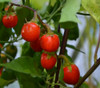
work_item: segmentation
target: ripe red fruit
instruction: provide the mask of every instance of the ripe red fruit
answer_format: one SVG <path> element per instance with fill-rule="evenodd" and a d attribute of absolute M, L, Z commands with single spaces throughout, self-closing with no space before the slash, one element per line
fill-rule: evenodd
<path fill-rule="evenodd" d="M 75 85 L 78 81 L 80 76 L 80 73 L 78 67 L 74 64 L 72 64 L 70 69 L 67 67 L 65 67 L 63 68 L 64 72 L 64 79 L 63 77 L 64 82 L 68 83 L 69 84 Z"/>
<path fill-rule="evenodd" d="M 55 66 L 56 62 L 56 55 L 54 56 L 48 56 L 48 54 L 44 53 L 42 53 L 41 58 L 41 64 L 43 68 L 48 69 L 48 70 L 53 68 Z"/>
<path fill-rule="evenodd" d="M 3 47 L 1 43 L 0 46 L 1 49 Z"/>
<path fill-rule="evenodd" d="M 30 42 L 30 45 L 32 49 L 36 52 L 38 52 L 42 51 L 42 49 L 40 45 L 40 38 L 38 39 L 34 42 Z"/>
<path fill-rule="evenodd" d="M 16 26 L 18 21 L 18 19 L 16 15 L 15 14 L 13 15 L 8 15 L 10 16 L 4 15 L 2 21 L 5 27 L 7 28 L 11 28 Z"/>
<path fill-rule="evenodd" d="M 39 38 L 40 34 L 40 28 L 36 23 L 32 22 L 27 22 L 29 23 L 24 24 L 23 28 L 22 26 L 21 34 L 24 40 L 31 42 L 33 42 L 37 40 Z"/>
<path fill-rule="evenodd" d="M 52 35 L 48 35 L 46 34 L 42 36 L 40 42 L 40 44 L 43 50 L 44 49 L 46 51 L 50 52 L 54 52 L 58 49 L 59 45 L 60 44 L 58 35 L 54 34 Z"/>
<path fill-rule="evenodd" d="M 2 74 L 3 68 L 0 68 L 0 77 Z"/>

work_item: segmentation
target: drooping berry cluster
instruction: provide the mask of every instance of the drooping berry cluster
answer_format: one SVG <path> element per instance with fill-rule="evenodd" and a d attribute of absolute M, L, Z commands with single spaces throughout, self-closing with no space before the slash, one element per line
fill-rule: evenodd
<path fill-rule="evenodd" d="M 60 43 L 60 41 L 58 35 L 53 33 L 50 28 L 47 27 L 46 31 L 47 31 L 46 33 L 42 33 L 42 37 L 40 34 L 41 34 L 41 30 L 39 25 L 36 23 L 38 22 L 36 22 L 32 20 L 32 21 L 25 23 L 22 28 L 21 31 L 22 38 L 27 41 L 30 42 L 30 46 L 35 52 L 39 52 L 43 51 L 42 55 L 41 56 L 41 66 L 46 69 L 48 70 L 53 68 L 55 65 L 57 61 L 57 57 L 56 52 L 58 50 Z M 64 74 L 64 76 L 63 81 L 69 84 L 73 84 L 74 85 L 78 82 L 80 75 L 80 73 L 78 68 L 74 63 L 73 65 L 72 63 L 70 64 L 65 64 L 63 68 Z M 5 27 L 8 28 L 12 28 L 16 26 L 18 21 L 18 18 L 16 14 L 11 12 L 12 11 L 8 10 L 10 9 L 9 7 L 4 10 L 9 12 L 10 11 L 10 14 L 8 14 L 8 13 L 4 15 L 2 21 Z M 3 68 L 1 68 L 0 71 L 0 76 L 1 74 Z M 68 62 L 65 59 L 65 63 L 71 63 L 68 61 Z"/>

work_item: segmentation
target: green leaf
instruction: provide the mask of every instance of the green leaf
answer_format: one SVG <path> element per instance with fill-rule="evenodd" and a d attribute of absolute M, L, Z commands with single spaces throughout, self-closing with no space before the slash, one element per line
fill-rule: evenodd
<path fill-rule="evenodd" d="M 60 27 L 66 29 L 70 29 L 76 27 L 77 24 L 74 22 L 62 22 L 61 24 L 60 22 Z"/>
<path fill-rule="evenodd" d="M 10 83 L 14 81 L 12 80 L 7 81 L 9 80 L 5 80 L 0 77 L 0 88 L 4 86 L 9 84 Z"/>
<path fill-rule="evenodd" d="M 4 5 L 4 3 L 0 3 L 0 11 L 3 9 Z M 0 15 L 1 15 L 1 14 L 0 13 Z"/>
<path fill-rule="evenodd" d="M 17 35 L 18 37 L 21 33 L 21 30 L 24 24 L 25 22 L 26 24 L 25 19 L 28 21 L 30 21 L 32 18 L 34 16 L 32 11 L 26 8 L 19 8 L 21 9 L 17 8 L 16 12 L 18 17 L 18 23 L 17 24 L 14 28 Z"/>
<path fill-rule="evenodd" d="M 8 41 L 8 40 L 12 33 L 11 29 L 6 28 L 3 24 L 4 23 L 0 22 L 0 41 Z"/>
<path fill-rule="evenodd" d="M 33 57 L 34 58 L 33 61 L 34 66 L 37 70 L 37 68 L 43 71 L 44 68 L 42 68 L 40 60 L 41 58 L 41 53 L 43 52 L 34 52 Z"/>
<path fill-rule="evenodd" d="M 85 82 L 78 88 L 89 88 L 88 84 Z"/>
<path fill-rule="evenodd" d="M 39 0 L 30 0 L 30 3 L 33 8 L 38 9 L 39 9 L 39 10 L 43 8 L 44 5 L 46 5 L 46 2 L 50 1 L 48 0 L 41 0 L 43 1 Z"/>
<path fill-rule="evenodd" d="M 82 5 L 90 14 L 100 25 L 100 0 L 82 0 Z"/>
<path fill-rule="evenodd" d="M 38 59 L 36 58 L 32 58 L 27 56 L 23 57 L 25 56 L 21 57 L 12 61 L 12 62 L 4 64 L 0 64 L 0 65 L 5 67 L 14 71 L 23 73 L 31 75 L 33 77 L 41 77 L 41 73 L 42 73 L 40 69 L 38 68 L 36 64 L 38 63 L 34 62 L 34 59 Z"/>
<path fill-rule="evenodd" d="M 6 80 L 16 80 L 15 72 L 11 70 L 7 69 L 4 69 L 6 70 L 2 72 L 2 74 L 1 78 L 5 79 Z"/>
<path fill-rule="evenodd" d="M 31 56 L 32 57 L 34 52 L 33 51 L 30 46 L 30 42 L 25 42 L 23 46 L 22 47 L 22 52 L 21 56 Z M 26 47 L 27 47 L 27 48 L 26 49 Z"/>
<path fill-rule="evenodd" d="M 79 21 L 76 16 L 76 14 L 80 8 L 81 0 L 67 0 L 63 8 L 62 9 L 60 21 L 60 23 L 65 22 L 76 22 L 74 23 L 78 22 L 79 22 Z"/>
<path fill-rule="evenodd" d="M 33 78 L 29 75 L 17 73 L 18 80 L 20 85 L 20 88 L 47 88 L 43 78 L 37 78 L 39 77 Z"/>
<path fill-rule="evenodd" d="M 0 0 L 0 2 L 11 2 L 11 0 Z"/>
<path fill-rule="evenodd" d="M 67 44 L 66 47 L 71 48 L 75 50 L 84 54 L 86 53 L 78 49 L 74 46 L 69 44 Z"/>
<path fill-rule="evenodd" d="M 78 26 L 75 22 L 74 25 L 74 26 L 69 29 L 68 39 L 71 40 L 76 40 L 79 36 L 79 31 Z"/>
<path fill-rule="evenodd" d="M 51 1 L 51 6 L 55 6 L 54 5 L 56 2 L 56 0 L 51 0 L 50 3 Z"/>
<path fill-rule="evenodd" d="M 11 28 L 7 28 L 3 25 L 2 20 L 4 12 L 3 9 L 5 7 L 6 3 L 0 3 L 0 41 L 8 41 L 9 37 L 11 36 L 12 32 Z"/>

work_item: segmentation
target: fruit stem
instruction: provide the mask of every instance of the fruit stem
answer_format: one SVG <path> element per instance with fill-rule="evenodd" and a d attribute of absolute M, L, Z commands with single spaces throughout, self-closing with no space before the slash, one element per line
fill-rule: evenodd
<path fill-rule="evenodd" d="M 65 61 L 64 67 L 65 66 L 70 66 L 72 64 L 65 55 L 59 55 L 58 58 L 60 59 L 64 59 Z"/>
<path fill-rule="evenodd" d="M 75 88 L 79 88 L 84 81 L 91 75 L 100 64 L 100 58 L 98 59 L 97 60 L 94 64 L 88 71 L 81 79 L 74 87 Z"/>
<path fill-rule="evenodd" d="M 8 8 L 7 13 L 14 12 L 14 9 L 12 8 L 13 4 L 11 4 Z"/>

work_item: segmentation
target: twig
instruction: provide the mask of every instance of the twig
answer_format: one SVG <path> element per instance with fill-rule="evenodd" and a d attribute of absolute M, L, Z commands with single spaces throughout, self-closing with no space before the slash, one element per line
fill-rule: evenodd
<path fill-rule="evenodd" d="M 74 87 L 75 88 L 79 88 L 84 81 L 91 75 L 100 64 L 100 57 L 89 70 L 82 78 Z"/>
<path fill-rule="evenodd" d="M 90 16 L 90 14 L 82 13 L 78 12 L 77 14 L 79 15 Z"/>
<path fill-rule="evenodd" d="M 100 40 L 100 24 L 99 27 L 99 36 L 98 41 L 95 52 L 94 57 L 94 63 L 97 59 L 97 53 L 99 48 Z"/>
<path fill-rule="evenodd" d="M 20 7 L 23 7 L 28 9 L 34 12 L 36 12 L 36 10 L 28 6 L 18 4 L 12 3 L 10 4 L 13 5 Z M 43 27 L 47 29 L 47 27 L 44 22 L 43 22 L 38 14 L 37 13 L 37 17 L 43 26 Z"/>
<path fill-rule="evenodd" d="M 65 30 L 62 42 L 60 52 L 59 56 L 60 55 L 62 54 L 63 55 L 65 51 L 66 44 L 68 37 L 69 30 L 67 29 L 65 29 Z M 55 82 L 56 84 L 59 78 L 59 73 L 61 65 L 61 59 L 58 59 L 57 64 L 57 68 L 55 80 Z M 55 88 L 59 88 L 59 85 L 55 85 Z"/>

